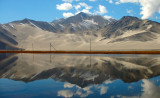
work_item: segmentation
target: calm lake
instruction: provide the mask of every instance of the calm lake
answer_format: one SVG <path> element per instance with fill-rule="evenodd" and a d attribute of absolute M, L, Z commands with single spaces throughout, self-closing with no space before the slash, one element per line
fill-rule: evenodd
<path fill-rule="evenodd" d="M 71 97 L 106 98 L 160 98 L 160 55 L 87 55 L 83 54 L 79 55 L 55 54 L 0 54 L 0 98 L 56 98 Z"/>

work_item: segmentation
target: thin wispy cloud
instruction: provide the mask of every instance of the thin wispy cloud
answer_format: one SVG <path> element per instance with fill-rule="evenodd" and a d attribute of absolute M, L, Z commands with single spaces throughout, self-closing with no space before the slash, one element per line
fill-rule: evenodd
<path fill-rule="evenodd" d="M 133 12 L 133 10 L 126 9 L 128 10 L 125 11 L 129 14 Z"/>
<path fill-rule="evenodd" d="M 90 11 L 90 9 L 94 8 L 93 7 L 83 2 L 78 3 L 80 4 L 74 6 L 76 10 L 76 14 L 77 14 L 81 12 L 88 13 L 88 14 L 92 14 Z"/>
<path fill-rule="evenodd" d="M 112 4 L 113 2 L 113 0 L 105 0 Z"/>

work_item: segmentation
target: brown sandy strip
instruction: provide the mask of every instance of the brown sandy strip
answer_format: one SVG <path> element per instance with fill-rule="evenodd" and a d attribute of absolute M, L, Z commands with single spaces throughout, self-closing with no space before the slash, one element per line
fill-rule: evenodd
<path fill-rule="evenodd" d="M 0 51 L 0 53 L 47 53 L 62 54 L 160 54 L 160 51 Z"/>

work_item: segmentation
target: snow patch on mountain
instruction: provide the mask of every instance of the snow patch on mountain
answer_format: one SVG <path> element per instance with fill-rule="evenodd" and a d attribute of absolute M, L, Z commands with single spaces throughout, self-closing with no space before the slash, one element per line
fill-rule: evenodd
<path fill-rule="evenodd" d="M 83 20 L 85 23 L 97 25 L 99 24 L 95 22 L 93 18 L 92 20 Z"/>
<path fill-rule="evenodd" d="M 90 28 L 95 25 L 98 25 L 98 23 L 96 23 L 93 19 L 91 20 L 84 20 L 78 24 L 80 24 L 80 25 L 89 29 Z"/>
<path fill-rule="evenodd" d="M 61 24 L 59 24 L 61 30 L 64 30 L 65 28 L 66 27 Z"/>
<path fill-rule="evenodd" d="M 2 28 L 7 29 L 7 25 L 6 27 L 3 23 L 2 25 Z"/>
<path fill-rule="evenodd" d="M 56 25 L 53 23 L 48 23 L 54 27 Z"/>
<path fill-rule="evenodd" d="M 10 26 L 14 29 L 15 29 L 14 24 L 10 23 L 9 26 Z"/>
<path fill-rule="evenodd" d="M 30 24 L 35 27 L 41 29 L 33 23 L 29 21 Z"/>

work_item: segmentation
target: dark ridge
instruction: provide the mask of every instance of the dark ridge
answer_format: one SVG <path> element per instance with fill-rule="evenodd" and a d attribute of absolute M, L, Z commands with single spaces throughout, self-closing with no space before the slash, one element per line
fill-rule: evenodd
<path fill-rule="evenodd" d="M 34 21 L 33 20 L 26 18 L 22 20 L 19 20 L 11 22 L 12 23 L 25 23 L 23 24 L 27 23 L 30 23 L 30 21 Z"/>
<path fill-rule="evenodd" d="M 142 20 L 138 18 L 133 16 L 124 16 L 119 20 Z"/>

